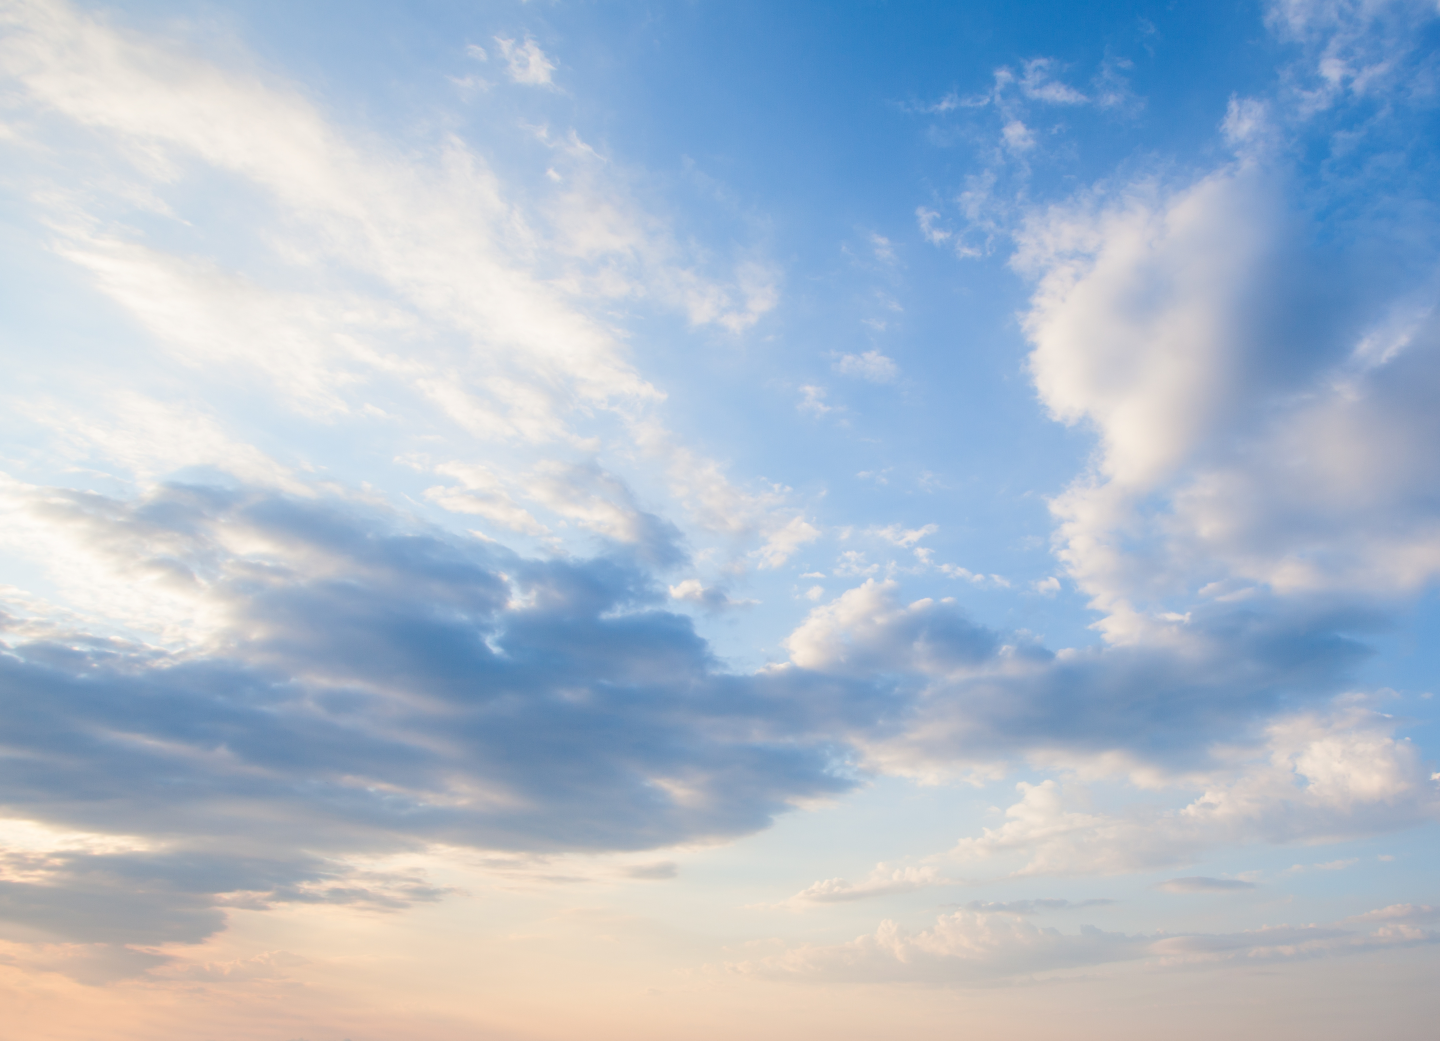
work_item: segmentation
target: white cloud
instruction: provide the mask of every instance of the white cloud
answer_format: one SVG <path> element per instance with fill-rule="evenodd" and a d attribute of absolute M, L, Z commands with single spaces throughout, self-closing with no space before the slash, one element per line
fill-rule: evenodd
<path fill-rule="evenodd" d="M 898 582 L 868 579 L 863 585 L 847 591 L 829 604 L 813 609 L 784 642 L 794 664 L 808 669 L 857 676 L 883 670 L 946 674 L 973 669 L 995 651 L 993 635 L 967 620 L 950 605 L 923 598 L 903 607 L 895 600 Z"/>
<path fill-rule="evenodd" d="M 772 977 L 793 977 L 840 981 L 914 980 L 933 983 L 954 984 L 1144 957 L 1146 940 L 1091 928 L 1069 935 L 1033 924 L 1014 914 L 976 912 L 964 909 L 940 917 L 931 929 L 911 933 L 892 921 L 883 921 L 875 933 L 836 945 L 800 945 L 758 961 L 733 964 L 733 971 Z"/>
<path fill-rule="evenodd" d="M 462 488 L 439 486 L 426 489 L 424 496 L 447 510 L 482 516 L 512 531 L 533 536 L 547 535 L 548 529 L 517 503 L 507 484 L 490 469 L 482 465 L 456 461 L 435 466 L 435 472 L 458 479 Z"/>
<path fill-rule="evenodd" d="M 875 258 L 881 262 L 890 265 L 897 263 L 898 259 L 894 251 L 894 244 L 887 238 L 877 233 L 872 233 L 869 239 Z"/>
<path fill-rule="evenodd" d="M 869 533 L 884 539 L 895 545 L 906 548 L 910 548 L 923 539 L 939 531 L 938 524 L 928 524 L 916 529 L 907 530 L 897 523 L 882 528 L 872 528 Z"/>
<path fill-rule="evenodd" d="M 916 213 L 917 220 L 922 236 L 928 241 L 935 245 L 942 245 L 952 237 L 952 232 L 936 226 L 940 217 L 940 213 L 922 206 L 917 208 Z"/>
<path fill-rule="evenodd" d="M 911 892 L 920 889 L 950 884 L 933 865 L 891 868 L 882 863 L 873 870 L 869 877 L 858 883 L 851 883 L 839 877 L 815 882 L 790 898 L 785 903 L 793 906 L 847 902 L 894 894 Z"/>
<path fill-rule="evenodd" d="M 733 599 L 723 590 L 715 587 L 706 587 L 698 578 L 689 578 L 668 587 L 669 596 L 673 600 L 692 603 L 710 612 L 732 608 L 754 606 L 760 602 L 752 599 L 739 600 Z"/>
<path fill-rule="evenodd" d="M 843 354 L 835 364 L 836 370 L 845 375 L 857 376 L 873 383 L 882 384 L 892 382 L 898 374 L 898 368 L 892 359 L 876 350 L 872 350 L 859 355 Z"/>
<path fill-rule="evenodd" d="M 806 385 L 799 387 L 802 395 L 800 402 L 796 405 L 797 410 L 817 417 L 835 410 L 834 407 L 825 403 L 826 392 L 824 388 L 813 385 Z"/>
<path fill-rule="evenodd" d="M 506 61 L 508 74 L 513 82 L 530 85 L 541 86 L 551 85 L 553 73 L 556 67 L 534 40 L 528 37 L 521 43 L 517 43 L 513 38 L 494 37 Z"/>
<path fill-rule="evenodd" d="M 1004 145 L 1011 151 L 1020 155 L 1034 148 L 1036 143 L 1033 130 L 1022 121 L 1018 119 L 1012 119 L 1002 128 L 1001 137 Z"/>
<path fill-rule="evenodd" d="M 771 569 L 780 567 L 804 545 L 816 540 L 820 537 L 820 530 L 813 525 L 802 516 L 798 515 L 792 517 L 781 526 L 769 531 L 764 545 L 752 555 L 759 558 L 761 567 Z"/>
<path fill-rule="evenodd" d="M 1052 104 L 1067 105 L 1087 104 L 1089 100 L 1085 95 L 1055 78 L 1059 64 L 1052 58 L 1037 58 L 1025 62 L 1023 75 L 1019 81 L 1019 86 L 1027 98 Z"/>
<path fill-rule="evenodd" d="M 180 400 L 160 401 L 127 388 L 75 386 L 69 403 L 49 398 L 12 398 L 6 403 L 12 414 L 29 418 L 52 438 L 52 450 L 72 464 L 91 463 L 111 468 L 116 476 L 145 483 L 185 467 L 212 467 L 250 483 L 271 485 L 296 494 L 307 494 L 307 487 L 296 478 L 294 470 L 228 433 L 214 410 L 197 402 Z"/>
<path fill-rule="evenodd" d="M 1083 926 L 1074 934 L 1037 925 L 1014 913 L 964 909 L 940 916 L 931 928 L 914 932 L 886 919 L 874 932 L 840 944 L 800 944 L 768 957 L 730 964 L 731 971 L 771 978 L 842 982 L 902 981 L 950 986 L 983 985 L 999 979 L 1040 983 L 1050 974 L 1079 967 L 1141 962 L 1149 969 L 1179 969 L 1235 962 L 1247 965 L 1349 955 L 1382 949 L 1440 942 L 1440 933 L 1426 926 L 1436 915 L 1429 906 L 1397 905 L 1326 925 L 1275 925 L 1235 933 L 1127 934 Z"/>
<path fill-rule="evenodd" d="M 1095 606 L 1109 613 L 1102 629 L 1111 640 L 1139 640 L 1149 624 L 1144 607 L 1207 585 L 1219 595 L 1234 595 L 1246 582 L 1285 596 L 1323 591 L 1392 595 L 1420 588 L 1440 573 L 1434 507 L 1413 492 L 1440 479 L 1430 446 L 1440 434 L 1433 411 L 1420 404 L 1440 383 L 1440 328 L 1428 299 L 1394 301 L 1394 290 L 1348 281 L 1301 249 L 1272 177 L 1244 161 L 1175 192 L 1139 186 L 1111 203 L 1050 210 L 1030 222 L 1013 263 L 1040 278 L 1025 325 L 1034 345 L 1030 366 L 1042 398 L 1058 420 L 1091 425 L 1100 439 L 1095 465 L 1054 500 L 1060 556 Z M 1361 325 L 1354 300 L 1363 287 L 1370 326 Z"/>
<path fill-rule="evenodd" d="M 1023 858 L 1018 875 L 1131 872 L 1185 864 L 1209 849 L 1228 844 L 1336 841 L 1401 828 L 1440 818 L 1440 790 L 1427 778 L 1414 746 L 1393 736 L 1394 722 L 1366 710 L 1343 707 L 1326 716 L 1310 714 L 1279 719 L 1267 727 L 1268 761 L 1246 762 L 1228 777 L 1220 771 L 1205 780 L 1203 793 L 1181 809 L 1165 811 L 1137 809 L 1118 815 L 1078 807 L 1056 780 L 1018 784 L 1021 799 L 1006 810 L 1007 823 L 961 841 L 953 852 L 962 862 L 1013 853 Z M 1170 783 L 1185 787 L 1183 776 Z"/>

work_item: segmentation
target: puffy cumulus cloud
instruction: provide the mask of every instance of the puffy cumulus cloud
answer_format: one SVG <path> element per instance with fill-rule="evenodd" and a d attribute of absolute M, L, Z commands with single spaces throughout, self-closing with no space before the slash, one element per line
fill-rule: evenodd
<path fill-rule="evenodd" d="M 1098 438 L 1092 465 L 1053 501 L 1057 552 L 1104 618 L 1100 630 L 1113 642 L 1151 641 L 1176 602 L 1183 613 L 1197 597 L 1234 600 L 1261 591 L 1370 600 L 1408 596 L 1440 576 L 1434 530 L 1433 412 L 1418 403 L 1433 396 L 1436 377 L 1435 252 L 1415 231 L 1433 228 L 1425 154 L 1401 158 L 1384 174 L 1351 166 L 1361 141 L 1400 158 L 1415 134 L 1403 117 L 1420 95 L 1407 78 L 1426 75 L 1416 54 L 1420 23 L 1437 17 L 1434 4 L 1383 0 L 1276 0 L 1267 16 L 1272 29 L 1301 49 L 1271 97 L 1232 98 L 1221 128 L 1239 158 L 1187 180 L 1148 179 L 1100 186 L 1059 205 L 1032 209 L 1016 234 L 1012 266 L 1036 281 L 1024 327 L 1033 347 L 1028 363 L 1040 398 L 1058 421 L 1090 427 Z M 1317 193 L 1286 157 L 1309 135 L 1330 156 Z M 1393 203 L 1374 208 L 1380 176 Z"/>
<path fill-rule="evenodd" d="M 1166 477 L 1216 424 L 1230 420 L 1244 403 L 1235 398 L 1274 369 L 1285 374 L 1284 360 L 1266 357 L 1275 353 L 1301 354 L 1312 334 L 1325 330 L 1324 312 L 1309 327 L 1278 338 L 1288 311 L 1259 273 L 1288 262 L 1282 241 L 1282 209 L 1277 185 L 1257 167 L 1243 167 L 1218 173 L 1170 197 L 1143 189 L 1099 209 L 1084 201 L 1075 209 L 1053 209 L 1029 222 L 1012 263 L 1039 280 L 1024 326 L 1034 345 L 1029 364 L 1040 396 L 1055 418 L 1068 423 L 1088 421 L 1101 436 L 1100 473 L 1119 486 L 1145 488 Z"/>
<path fill-rule="evenodd" d="M 4 918 L 73 942 L 193 940 L 218 927 L 223 907 L 302 900 L 396 906 L 437 896 L 421 879 L 355 865 L 354 859 L 435 844 L 530 851 L 641 849 L 739 835 L 759 828 L 796 801 L 839 793 L 851 786 L 839 737 L 886 714 L 885 699 L 852 680 L 797 673 L 726 674 L 685 618 L 659 609 L 665 593 L 628 559 L 524 560 L 492 544 L 425 531 L 371 503 L 330 494 L 301 498 L 263 489 L 170 485 L 124 502 L 92 493 L 10 486 L 10 514 L 44 521 L 53 553 L 91 586 L 127 589 L 139 600 L 178 602 L 174 615 L 206 621 L 173 625 L 164 645 L 140 640 L 159 612 L 100 603 L 106 633 L 86 626 L 83 614 L 51 623 L 7 614 L 7 649 L 0 659 L 3 815 L 88 834 L 139 836 L 140 847 L 37 850 L 6 861 L 0 895 Z"/>
<path fill-rule="evenodd" d="M 1433 490 L 1440 486 L 1440 467 L 1431 448 L 1440 436 L 1440 422 L 1430 404 L 1440 392 L 1440 321 L 1428 315 L 1394 338 L 1366 337 L 1357 345 L 1350 365 L 1298 402 L 1279 408 L 1242 455 L 1230 456 L 1204 468 L 1176 492 L 1167 533 L 1178 555 L 1223 565 L 1213 573 L 1232 580 L 1212 587 L 1212 595 L 1232 596 L 1254 582 L 1284 594 L 1351 594 L 1390 596 L 1418 591 L 1440 576 L 1440 539 L 1435 522 L 1440 513 Z"/>
<path fill-rule="evenodd" d="M 1239 960 L 1249 964 L 1342 956 L 1376 950 L 1440 942 L 1440 933 L 1427 926 L 1436 916 L 1429 906 L 1398 905 L 1327 925 L 1279 925 L 1230 934 L 1125 934 L 1083 925 L 1076 933 L 1036 925 L 1013 913 L 964 909 L 940 917 L 931 928 L 912 932 L 887 919 L 874 932 L 841 944 L 797 946 L 764 958 L 731 964 L 732 970 L 769 978 L 808 980 L 821 983 L 906 981 L 941 986 L 981 985 L 1005 978 L 1017 981 L 1093 966 L 1141 961 L 1149 968 L 1183 969 Z"/>
<path fill-rule="evenodd" d="M 1363 277 L 1337 258 L 1325 271 L 1320 248 L 1306 245 L 1299 216 L 1287 215 L 1276 178 L 1246 159 L 1181 189 L 1133 188 L 1123 197 L 1050 210 L 1030 223 L 1013 262 L 1039 280 L 1024 326 L 1034 345 L 1029 364 L 1042 399 L 1058 420 L 1089 425 L 1099 438 L 1093 467 L 1053 501 L 1058 553 L 1077 582 L 1108 615 L 1100 627 L 1112 642 L 1146 640 L 1167 602 L 1238 598 L 1258 591 L 1386 598 L 1416 592 L 1440 574 L 1440 544 L 1435 543 L 1435 418 L 1426 406 L 1440 379 L 1440 335 L 1428 293 Z"/>
<path fill-rule="evenodd" d="M 902 607 L 895 599 L 897 582 L 868 579 L 864 584 L 846 592 L 830 603 L 814 609 L 785 642 L 794 664 L 806 669 L 856 676 L 885 672 L 947 673 L 972 668 L 994 657 L 1000 646 L 995 633 L 970 621 L 953 604 L 924 599 Z"/>

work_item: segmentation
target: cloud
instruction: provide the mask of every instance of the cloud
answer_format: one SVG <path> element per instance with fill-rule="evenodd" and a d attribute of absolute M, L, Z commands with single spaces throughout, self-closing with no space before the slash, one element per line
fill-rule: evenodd
<path fill-rule="evenodd" d="M 916 529 L 907 530 L 897 523 L 881 528 L 873 528 L 870 532 L 896 545 L 905 548 L 911 548 L 924 538 L 939 531 L 938 524 L 928 524 Z"/>
<path fill-rule="evenodd" d="M 37 943 L 24 945 L 5 945 L 0 948 L 0 964 L 20 964 L 29 969 L 62 974 L 85 985 L 96 986 L 146 976 L 151 970 L 167 966 L 173 962 L 170 956 L 118 944 Z"/>
<path fill-rule="evenodd" d="M 507 70 L 512 82 L 538 86 L 548 86 L 552 84 L 552 74 L 556 67 L 534 40 L 528 37 L 520 44 L 512 38 L 494 37 L 494 39 L 507 63 Z"/>
<path fill-rule="evenodd" d="M 1055 109 L 1073 109 L 1092 106 L 1115 116 L 1132 115 L 1144 107 L 1144 100 L 1134 94 L 1124 73 L 1131 65 L 1126 59 L 1106 58 L 1092 78 L 1092 92 L 1087 94 L 1060 79 L 1066 68 L 1057 58 L 1038 56 L 1022 63 L 1019 70 L 1007 65 L 993 69 L 991 89 L 965 98 L 953 92 L 935 104 L 911 110 L 945 118 L 942 125 L 960 121 L 966 136 L 980 145 L 978 161 L 942 203 L 918 206 L 915 212 L 922 237 L 934 245 L 951 247 L 959 257 L 974 259 L 989 256 L 999 244 L 1013 238 L 1033 209 L 1037 195 L 1035 174 L 1073 157 L 1076 143 L 1064 123 L 1054 123 Z M 947 136 L 955 131 L 935 129 Z"/>
<path fill-rule="evenodd" d="M 434 471 L 461 481 L 461 488 L 438 486 L 425 489 L 425 497 L 448 511 L 481 516 L 512 531 L 533 536 L 546 534 L 548 529 L 517 503 L 506 483 L 489 468 L 477 463 L 456 462 L 437 465 Z"/>
<path fill-rule="evenodd" d="M 1078 105 L 1087 103 L 1090 99 L 1080 92 L 1058 80 L 1056 76 L 1060 64 L 1051 58 L 1037 58 L 1025 62 L 1019 84 L 1021 91 L 1027 98 L 1052 104 L 1067 105 Z"/>
<path fill-rule="evenodd" d="M 1167 880 L 1156 887 L 1163 891 L 1178 894 L 1245 891 L 1257 888 L 1254 883 L 1238 879 L 1226 879 L 1201 876 L 1191 876 Z"/>
<path fill-rule="evenodd" d="M 418 528 L 369 503 L 328 495 L 289 497 L 264 489 L 171 485 L 129 501 L 70 491 L 10 489 L 12 513 L 44 516 L 58 552 L 98 583 L 117 582 L 211 620 L 171 647 L 69 630 L 58 640 L 22 626 L 0 659 L 6 699 L 0 767 L 5 815 L 89 833 L 142 835 L 148 849 L 121 853 L 73 851 L 25 861 L 28 880 L 5 882 L 4 917 L 85 942 L 195 940 L 219 927 L 224 904 L 247 892 L 257 905 L 286 900 L 403 903 L 436 895 L 421 882 L 373 881 L 341 861 L 434 844 L 531 851 L 644 849 L 753 832 L 798 800 L 839 793 L 853 784 L 835 760 L 835 736 L 873 716 L 881 695 L 849 681 L 770 673 L 722 673 L 686 618 L 658 609 L 664 594 L 626 558 L 544 562 L 519 558 L 495 545 Z"/>
<path fill-rule="evenodd" d="M 796 406 L 798 411 L 811 414 L 818 417 L 834 410 L 834 406 L 825 404 L 826 389 L 813 385 L 805 385 L 800 388 L 802 395 L 801 401 Z"/>
<path fill-rule="evenodd" d="M 786 901 L 787 905 L 821 904 L 853 901 L 894 894 L 911 892 L 921 889 L 954 883 L 942 877 L 935 866 L 891 868 L 882 863 L 876 867 L 868 878 L 858 883 L 852 883 L 839 877 L 815 882 Z"/>
<path fill-rule="evenodd" d="M 843 374 L 860 377 L 872 383 L 881 384 L 893 382 L 898 374 L 898 368 L 892 359 L 882 354 L 877 350 L 872 350 L 859 355 L 843 354 L 835 364 L 836 370 Z"/>
<path fill-rule="evenodd" d="M 955 985 L 1033 973 L 1137 959 L 1145 955 L 1146 939 L 1087 927 L 1072 935 L 1035 925 L 1015 915 L 960 910 L 940 917 L 931 929 L 910 933 L 888 919 L 875 932 L 845 943 L 830 945 L 801 945 L 761 960 L 732 964 L 732 970 L 766 977 L 835 982 L 909 981 Z"/>
<path fill-rule="evenodd" d="M 628 878 L 647 881 L 672 879 L 678 877 L 678 868 L 676 864 L 668 861 L 633 866 L 626 869 L 625 873 Z"/>
<path fill-rule="evenodd" d="M 1427 0 L 1271 0 L 1266 13 L 1266 23 L 1281 40 L 1301 45 L 1302 57 L 1284 70 L 1288 88 L 1305 115 L 1342 103 L 1346 98 L 1389 94 L 1404 97 L 1429 79 L 1424 48 L 1416 45 L 1437 15 L 1437 6 Z"/>
<path fill-rule="evenodd" d="M 86 630 L 83 613 L 49 627 L 8 616 L 3 738 L 13 754 L 0 757 L 5 814 L 91 834 L 140 835 L 144 849 L 55 851 L 13 863 L 6 916 L 75 942 L 128 942 L 131 936 L 193 940 L 221 926 L 224 907 L 305 900 L 395 907 L 441 895 L 423 879 L 355 862 L 433 844 L 528 851 L 645 849 L 747 834 L 798 801 L 843 792 L 853 784 L 846 747 L 860 747 L 876 768 L 915 772 L 937 757 L 951 767 L 1045 748 L 1094 757 L 1115 749 L 1142 763 L 1148 747 L 1202 749 L 1242 718 L 1214 694 L 1224 690 L 1253 713 L 1255 679 L 1197 678 L 1194 664 L 1117 649 L 1080 664 L 977 626 L 949 603 L 896 601 L 896 583 L 870 581 L 813 610 L 787 641 L 793 663 L 748 675 L 722 672 L 685 618 L 659 609 L 667 596 L 630 557 L 529 561 L 488 542 L 445 536 L 367 502 L 329 492 L 302 497 L 236 484 L 160 486 L 133 500 L 9 484 L 8 517 L 46 535 L 55 567 L 71 568 L 115 636 Z M 1405 826 L 1434 801 L 1411 750 L 1353 712 L 1351 718 L 1293 717 L 1270 726 L 1270 772 L 1213 789 L 1191 809 L 1160 822 L 1079 815 L 1034 786 L 1005 828 L 972 844 L 974 854 L 1029 850 L 1034 870 L 1101 870 L 1240 836 L 1284 841 Z M 921 875 L 822 886 L 824 898 L 938 881 Z M 1177 696 L 1182 674 L 1206 697 Z"/>
<path fill-rule="evenodd" d="M 1260 842 L 1275 844 L 1342 840 L 1420 824 L 1440 818 L 1440 791 L 1427 777 L 1412 745 L 1393 739 L 1390 720 L 1353 708 L 1342 708 L 1329 716 L 1307 715 L 1277 719 L 1268 728 L 1268 763 L 1249 761 L 1195 780 L 1174 779 L 1175 787 L 1204 788 L 1195 800 L 1175 810 L 1135 807 L 1120 815 L 1079 807 L 1056 780 L 1018 784 L 1021 799 L 1006 810 L 1007 823 L 960 842 L 952 853 L 962 862 L 1014 853 L 1023 859 L 1015 874 L 1118 873 L 1161 868 L 1191 862 L 1209 848 Z M 1252 888 L 1246 881 L 1183 878 L 1164 883 L 1160 888 L 1173 892 Z"/>
<path fill-rule="evenodd" d="M 61 454 L 91 453 L 90 460 L 144 481 L 201 463 L 253 480 L 289 481 L 291 472 L 234 431 L 307 419 L 434 450 L 424 437 L 451 439 L 455 464 L 519 474 L 543 462 L 584 467 L 608 446 L 644 449 L 635 469 L 663 472 L 693 530 L 762 542 L 794 517 L 781 492 L 735 489 L 720 466 L 681 444 L 657 414 L 665 395 L 636 372 L 622 334 L 604 314 L 618 297 L 678 310 L 692 321 L 742 333 L 777 305 L 781 273 L 755 248 L 741 245 L 721 278 L 698 246 L 641 206 L 628 174 L 577 137 L 536 130 L 562 176 L 554 189 L 511 191 L 476 150 L 451 134 L 395 150 L 364 129 L 351 132 L 292 86 L 198 59 L 176 39 L 156 40 L 115 27 L 63 3 L 34 1 L 6 7 L 0 69 L 25 120 L 13 158 L 32 195 L 37 248 L 53 248 L 126 314 L 137 366 L 109 366 L 114 351 L 95 359 L 93 383 L 63 407 L 42 401 L 12 403 Z M 431 502 L 534 536 L 545 534 L 522 490 L 482 483 L 474 487 L 431 490 Z M 128 387 L 156 351 L 192 393 L 159 403 Z M 508 56 L 526 76 L 549 75 L 539 48 L 512 40 Z M 179 252 L 167 234 L 136 232 L 137 223 L 183 231 L 196 246 Z M 266 416 L 221 410 L 242 395 L 267 402 Z M 213 244 L 240 229 L 223 251 Z"/>
<path fill-rule="evenodd" d="M 1094 467 L 1053 501 L 1060 555 L 1081 588 L 1109 615 L 1102 628 L 1111 641 L 1138 639 L 1148 624 L 1144 607 L 1209 589 L 1229 595 L 1249 584 L 1283 595 L 1321 592 L 1389 596 L 1416 590 L 1440 574 L 1432 505 L 1412 490 L 1433 484 L 1433 414 L 1418 405 L 1440 378 L 1440 328 L 1422 307 L 1375 299 L 1379 287 L 1345 273 L 1346 262 L 1302 245 L 1271 175 L 1243 162 L 1171 193 L 1139 188 L 1103 207 L 1048 211 L 1030 224 L 1013 263 L 1040 278 L 1025 325 L 1034 346 L 1029 365 L 1042 398 L 1057 420 L 1091 425 L 1100 439 Z"/>
<path fill-rule="evenodd" d="M 755 606 L 759 601 L 749 599 L 741 600 L 732 599 L 724 590 L 714 587 L 706 587 L 699 579 L 690 578 L 668 587 L 671 600 L 693 603 L 709 612 L 714 612 L 734 608 Z"/>
<path fill-rule="evenodd" d="M 1150 647 L 1122 646 L 1051 652 L 1026 633 L 1002 633 L 974 623 L 953 604 L 924 599 L 905 604 L 897 599 L 898 584 L 872 579 L 811 611 L 784 642 L 792 661 L 783 668 L 865 680 L 890 689 L 903 707 L 886 727 L 852 736 L 872 770 L 925 779 L 1003 777 L 1005 763 L 1025 759 L 1039 769 L 1118 779 L 1148 790 L 1187 793 L 1175 808 L 1138 805 L 1117 813 L 1092 810 L 1055 780 L 1023 783 L 1005 824 L 960 842 L 951 855 L 965 861 L 998 858 L 999 871 L 1027 874 L 1150 870 L 1187 863 L 1209 849 L 1227 844 L 1331 841 L 1411 827 L 1437 817 L 1440 795 L 1411 742 L 1395 735 L 1396 723 L 1351 695 L 1335 699 L 1348 670 L 1364 658 L 1364 646 L 1340 634 L 1344 626 L 1366 626 L 1363 616 L 1269 616 L 1236 609 L 1175 620 Z"/>
<path fill-rule="evenodd" d="M 1117 902 L 1111 899 L 1099 898 L 1076 901 L 1053 898 L 1042 898 L 1003 902 L 987 901 L 970 901 L 966 906 L 967 910 L 985 913 L 1027 915 L 1108 906 Z"/>
<path fill-rule="evenodd" d="M 784 642 L 793 662 L 802 668 L 859 677 L 883 671 L 945 673 L 978 665 L 991 658 L 998 648 L 997 634 L 974 624 L 952 606 L 924 599 L 903 607 L 894 600 L 897 582 L 869 579 L 861 586 L 848 591 L 829 604 L 815 608 Z"/>
<path fill-rule="evenodd" d="M 780 567 L 803 546 L 819 538 L 821 531 L 802 516 L 797 515 L 790 518 L 781 526 L 768 531 L 765 544 L 752 555 L 759 557 L 761 567 L 772 569 Z"/>
<path fill-rule="evenodd" d="M 681 533 L 674 525 L 653 513 L 641 510 L 626 483 L 593 462 L 581 465 L 547 462 L 541 464 L 527 482 L 529 495 L 563 517 L 612 540 L 633 546 L 645 561 L 661 567 L 675 566 L 686 560 Z"/>
<path fill-rule="evenodd" d="M 1419 924 L 1432 918 L 1430 907 L 1399 906 L 1325 926 L 1276 925 L 1238 933 L 1127 934 L 1083 926 L 1074 934 L 1035 925 L 1014 914 L 964 909 L 939 917 L 931 928 L 912 932 L 887 919 L 874 932 L 843 943 L 798 945 L 768 957 L 730 964 L 732 971 L 767 978 L 833 983 L 909 982 L 956 987 L 983 985 L 994 981 L 1039 982 L 1049 974 L 1082 967 L 1139 962 L 1152 969 L 1187 969 L 1237 961 L 1249 965 L 1343 956 L 1377 950 L 1440 942 L 1440 934 Z"/>

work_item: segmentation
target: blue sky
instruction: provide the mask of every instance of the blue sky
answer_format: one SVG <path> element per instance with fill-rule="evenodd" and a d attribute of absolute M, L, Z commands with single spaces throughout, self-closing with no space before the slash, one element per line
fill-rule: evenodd
<path fill-rule="evenodd" d="M 1360 0 L 1191 5 L 1115 4 L 96 4 L 0 3 L 5 408 L 0 413 L 0 735 L 0 988 L 27 1007 L 26 1036 L 277 1038 L 626 1037 L 951 1036 L 955 1017 L 1006 1037 L 1413 1036 L 1434 1012 L 1435 667 L 1440 538 L 1436 214 L 1439 13 L 1432 3 Z"/>

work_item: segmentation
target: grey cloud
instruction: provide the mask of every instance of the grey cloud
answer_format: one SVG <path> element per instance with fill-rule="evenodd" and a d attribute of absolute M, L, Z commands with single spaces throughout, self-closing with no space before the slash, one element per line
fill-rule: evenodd
<path fill-rule="evenodd" d="M 145 975 L 149 970 L 164 966 L 172 962 L 170 957 L 115 944 L 98 943 L 81 945 L 47 945 L 35 947 L 28 951 L 24 963 L 27 968 L 59 973 L 84 984 L 96 986 Z M 11 962 L 10 958 L 0 954 L 0 963 Z"/>
<path fill-rule="evenodd" d="M 359 877 L 334 877 L 337 854 L 389 851 L 431 842 L 528 851 L 639 849 L 734 836 L 761 828 L 798 799 L 837 794 L 853 785 L 837 735 L 885 715 L 885 701 L 870 687 L 827 676 L 725 675 L 687 618 L 657 609 L 665 593 L 626 559 L 527 561 L 491 545 L 413 529 L 382 510 L 330 498 L 307 500 L 237 489 L 170 486 L 132 504 L 53 489 L 30 504 L 107 566 L 175 588 L 225 617 L 223 627 L 201 648 L 170 651 L 72 632 L 16 641 L 0 659 L 0 789 L 6 814 L 82 830 L 148 836 L 165 854 L 52 856 L 40 882 L 7 883 L 0 910 L 10 921 L 85 940 L 198 939 L 221 925 L 223 903 L 317 900 L 399 905 L 436 896 L 421 883 L 376 890 Z"/>
<path fill-rule="evenodd" d="M 942 765 L 970 761 L 989 762 L 1028 750 L 1061 750 L 1086 756 L 1120 749 L 1135 759 L 1172 771 L 1206 764 L 1214 742 L 1254 736 L 1262 724 L 1279 711 L 1304 707 L 1338 691 L 1370 651 L 1355 635 L 1384 627 L 1383 617 L 1353 611 L 1268 613 L 1246 609 L 1219 609 L 1197 614 L 1160 646 L 1098 647 L 1052 656 L 1036 647 L 1028 656 L 996 657 L 973 674 L 937 679 L 917 702 L 904 734 L 876 743 L 887 761 Z"/>
<path fill-rule="evenodd" d="M 110 854 L 71 852 L 38 854 L 8 853 L 0 858 L 0 869 L 29 881 L 0 880 L 0 918 L 25 937 L 89 944 L 198 942 L 224 925 L 226 907 L 261 909 L 283 903 L 327 903 L 389 911 L 439 899 L 447 892 L 412 876 L 359 870 L 298 851 L 279 850 L 272 856 L 246 855 L 233 848 L 217 850 L 145 851 Z"/>

